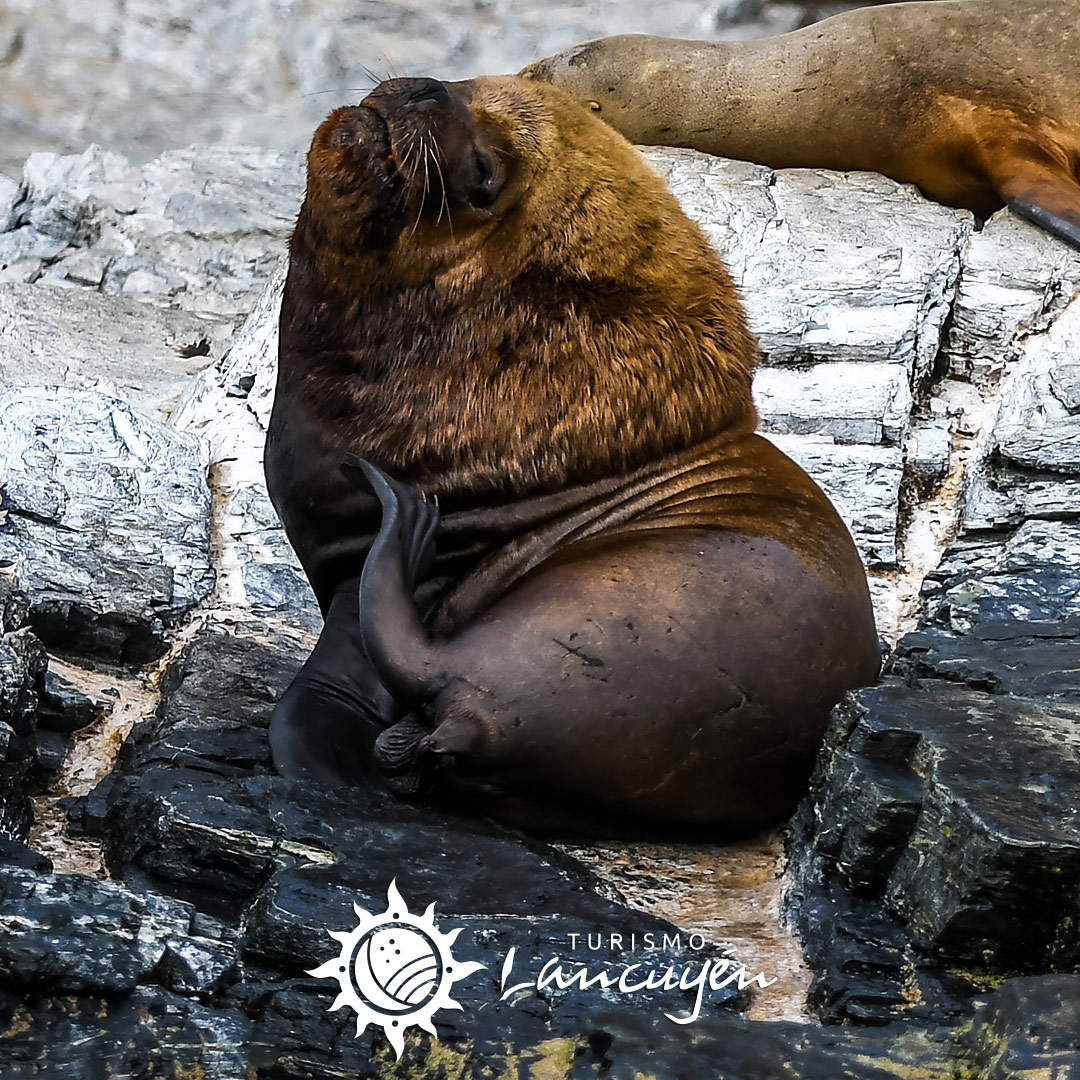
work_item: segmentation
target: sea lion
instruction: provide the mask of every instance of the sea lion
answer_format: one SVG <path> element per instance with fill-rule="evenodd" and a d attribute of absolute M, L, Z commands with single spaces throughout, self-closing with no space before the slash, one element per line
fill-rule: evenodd
<path fill-rule="evenodd" d="M 802 792 L 831 707 L 845 690 L 875 678 L 879 651 L 864 571 L 847 529 L 818 486 L 770 443 L 758 436 L 749 380 L 758 353 L 731 280 L 704 236 L 630 144 L 555 87 L 507 76 L 444 84 L 430 79 L 393 79 L 379 85 L 359 106 L 337 109 L 316 131 L 309 154 L 306 196 L 293 234 L 281 316 L 278 384 L 264 458 L 269 492 L 324 611 L 326 624 L 314 652 L 273 712 L 269 739 L 279 772 L 337 783 L 382 783 L 402 795 L 432 789 L 529 828 L 557 828 L 606 815 L 749 828 L 787 815 Z"/>
<path fill-rule="evenodd" d="M 631 35 L 595 40 L 525 67 L 520 74 L 561 86 L 634 143 L 682 146 L 771 166 L 872 170 L 918 186 L 929 198 L 987 216 L 1003 205 L 1080 247 L 1080 0 L 936 0 L 857 9 L 790 33 L 760 40 L 716 43 Z"/>

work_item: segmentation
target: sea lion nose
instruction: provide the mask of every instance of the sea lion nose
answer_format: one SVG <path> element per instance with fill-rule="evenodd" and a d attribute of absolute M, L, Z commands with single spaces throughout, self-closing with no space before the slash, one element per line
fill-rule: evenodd
<path fill-rule="evenodd" d="M 449 109 L 453 106 L 450 92 L 446 85 L 437 79 L 426 77 L 404 77 L 385 80 L 372 90 L 362 104 L 377 102 L 382 103 L 385 108 L 393 109 L 427 105 L 431 103 L 438 107 Z"/>
<path fill-rule="evenodd" d="M 411 89 L 409 97 L 412 104 L 422 104 L 430 101 L 438 105 L 449 108 L 451 104 L 450 94 L 446 86 L 438 80 L 431 78 L 421 78 L 410 81 L 416 84 Z"/>

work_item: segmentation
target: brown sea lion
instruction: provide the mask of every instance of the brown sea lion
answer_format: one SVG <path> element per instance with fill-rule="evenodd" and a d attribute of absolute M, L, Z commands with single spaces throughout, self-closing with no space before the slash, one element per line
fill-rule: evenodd
<path fill-rule="evenodd" d="M 936 0 L 857 9 L 785 35 L 753 41 L 712 43 L 634 35 L 610 37 L 580 45 L 526 67 L 521 74 L 561 86 L 634 143 L 682 146 L 771 166 L 872 170 L 918 186 L 930 198 L 987 216 L 1003 205 L 1080 247 L 1080 0 Z"/>
<path fill-rule="evenodd" d="M 630 144 L 556 88 L 508 76 L 455 83 L 400 78 L 383 83 L 359 106 L 338 109 L 316 131 L 309 155 L 306 197 L 293 236 L 282 308 L 278 385 L 264 459 L 270 493 L 323 608 L 326 624 L 316 649 L 273 713 L 270 742 L 278 771 L 341 783 L 382 782 L 401 794 L 432 787 L 526 826 L 551 827 L 605 814 L 744 827 L 776 819 L 791 811 L 805 784 L 830 708 L 845 690 L 873 680 L 879 655 L 865 575 L 848 531 L 824 495 L 802 470 L 757 434 L 749 380 L 758 353 L 729 277 L 705 238 Z"/>

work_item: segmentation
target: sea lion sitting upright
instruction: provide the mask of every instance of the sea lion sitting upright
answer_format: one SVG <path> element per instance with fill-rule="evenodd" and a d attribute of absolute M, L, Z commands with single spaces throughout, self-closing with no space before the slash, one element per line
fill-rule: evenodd
<path fill-rule="evenodd" d="M 1003 205 L 1080 247 L 1080 0 L 936 0 L 861 8 L 784 35 L 745 42 L 707 42 L 628 35 L 594 40 L 528 66 L 520 74 L 562 87 L 633 142 L 682 146 L 771 166 L 872 170 L 918 186 L 930 198 L 987 216 Z"/>
<path fill-rule="evenodd" d="M 401 794 L 434 788 L 525 826 L 546 827 L 610 815 L 748 827 L 789 814 L 802 791 L 831 707 L 845 690 L 873 680 L 879 653 L 864 571 L 847 529 L 817 485 L 774 446 L 758 436 L 749 380 L 758 353 L 731 280 L 701 232 L 629 143 L 556 88 L 507 76 L 446 85 L 429 79 L 390 79 L 357 106 L 338 109 L 317 129 L 309 155 L 306 197 L 293 235 L 281 317 L 279 374 L 265 457 L 268 488 L 327 618 L 318 646 L 273 713 L 270 738 L 278 771 L 340 783 L 382 782 Z"/>

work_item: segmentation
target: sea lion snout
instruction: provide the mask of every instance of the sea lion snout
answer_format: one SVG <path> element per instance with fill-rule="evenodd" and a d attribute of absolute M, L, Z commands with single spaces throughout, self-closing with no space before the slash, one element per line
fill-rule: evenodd
<path fill-rule="evenodd" d="M 441 223 L 444 215 L 449 222 L 459 210 L 485 218 L 493 217 L 493 207 L 508 181 L 511 155 L 477 120 L 469 108 L 463 84 L 449 84 L 427 77 L 389 79 L 378 85 L 361 104 L 374 111 L 386 122 L 393 155 L 407 188 L 407 201 L 419 212 L 434 212 Z"/>

